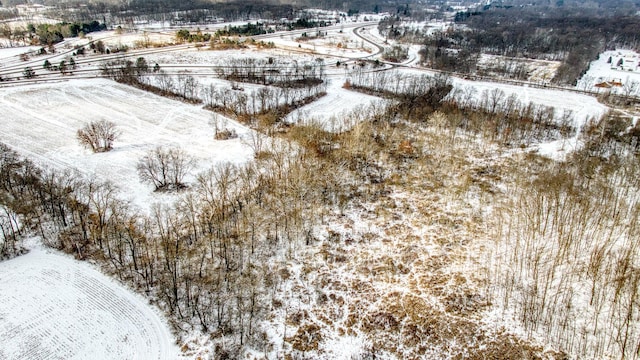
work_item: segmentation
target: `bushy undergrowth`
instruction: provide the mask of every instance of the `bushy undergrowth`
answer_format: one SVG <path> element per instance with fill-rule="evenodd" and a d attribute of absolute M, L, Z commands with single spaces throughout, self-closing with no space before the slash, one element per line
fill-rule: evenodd
<path fill-rule="evenodd" d="M 512 195 L 499 210 L 500 222 L 495 235 L 499 250 L 490 257 L 493 262 L 494 295 L 493 300 L 499 307 L 512 314 L 529 335 L 543 336 L 556 346 L 578 358 L 600 358 L 615 357 L 633 359 L 640 357 L 639 326 L 640 312 L 637 305 L 640 300 L 640 263 L 638 239 L 640 235 L 637 225 L 640 214 L 638 178 L 640 167 L 634 134 L 619 128 L 621 119 L 609 117 L 589 126 L 583 134 L 584 148 L 571 156 L 566 163 L 546 162 L 536 168 L 530 166 L 517 171 L 517 179 L 510 191 Z M 530 161 L 526 158 L 521 160 L 525 164 Z"/>
<path fill-rule="evenodd" d="M 549 109 L 536 111 L 493 94 L 483 106 L 474 106 L 447 95 L 451 87 L 446 80 L 417 89 L 410 81 L 388 106 L 362 108 L 350 115 L 356 125 L 341 133 L 330 133 L 315 124 L 274 129 L 278 123 L 265 121 L 259 128 L 279 136 L 264 143 L 261 136 L 252 139 L 257 159 L 246 166 L 221 165 L 199 174 L 197 183 L 171 206 L 158 206 L 143 215 L 122 201 L 113 185 L 88 181 L 75 174 L 41 170 L 6 147 L 2 147 L 0 195 L 7 210 L 24 220 L 24 227 L 42 235 L 52 245 L 81 257 L 94 259 L 119 278 L 140 289 L 167 311 L 174 327 L 181 335 L 196 329 L 207 335 L 211 355 L 234 358 L 257 352 L 269 357 L 306 358 L 340 357 L 335 353 L 339 342 L 349 338 L 359 343 L 349 355 L 353 358 L 433 358 L 510 359 L 638 357 L 638 321 L 637 174 L 637 129 L 612 116 L 583 128 L 583 148 L 562 165 L 521 150 L 533 138 L 552 139 L 575 134 L 569 123 L 558 123 Z M 182 347 L 188 354 L 194 343 Z M 496 322 L 496 311 L 504 317 Z"/>

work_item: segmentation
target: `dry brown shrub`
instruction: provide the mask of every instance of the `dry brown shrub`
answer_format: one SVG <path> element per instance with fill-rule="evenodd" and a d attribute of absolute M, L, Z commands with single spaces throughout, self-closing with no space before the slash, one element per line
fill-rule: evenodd
<path fill-rule="evenodd" d="M 318 350 L 319 344 L 323 338 L 320 326 L 313 324 L 306 324 L 299 327 L 295 335 L 286 339 L 287 342 L 291 343 L 293 348 L 298 351 L 305 352 L 314 350 Z"/>
<path fill-rule="evenodd" d="M 238 136 L 235 130 L 233 129 L 223 129 L 225 130 L 217 131 L 214 137 L 217 140 L 227 140 L 237 138 Z"/>

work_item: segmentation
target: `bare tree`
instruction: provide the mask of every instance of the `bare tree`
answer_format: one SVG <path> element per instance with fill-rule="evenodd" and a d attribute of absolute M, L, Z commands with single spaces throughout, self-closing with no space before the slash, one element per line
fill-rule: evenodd
<path fill-rule="evenodd" d="M 91 149 L 94 153 L 111 151 L 113 143 L 121 133 L 113 122 L 105 120 L 100 120 L 98 121 L 93 121 L 77 131 L 77 137 L 80 143 L 85 147 Z"/>
<path fill-rule="evenodd" d="M 627 79 L 622 87 L 624 95 L 627 97 L 634 95 L 635 95 L 640 87 L 640 83 L 634 80 L 630 80 L 628 77 Z"/>
<path fill-rule="evenodd" d="M 155 191 L 176 190 L 184 189 L 186 186 L 183 181 L 188 172 L 192 170 L 196 161 L 183 150 L 179 148 L 164 148 L 160 146 L 150 151 L 138 162 L 137 170 L 141 180 L 152 183 L 155 187 Z"/>

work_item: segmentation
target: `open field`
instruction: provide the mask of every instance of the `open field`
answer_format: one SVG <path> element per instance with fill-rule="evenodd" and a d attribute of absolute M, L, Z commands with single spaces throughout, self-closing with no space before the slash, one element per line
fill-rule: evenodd
<path fill-rule="evenodd" d="M 149 306 L 144 299 L 110 279 L 85 262 L 76 261 L 52 251 L 38 248 L 25 255 L 0 263 L 0 286 L 3 295 L 0 305 L 0 359 L 14 360 L 21 359 L 136 359 L 175 360 L 178 350 L 174 344 L 174 338 L 156 310 Z"/>
<path fill-rule="evenodd" d="M 619 49 L 602 52 L 597 59 L 592 61 L 588 70 L 578 81 L 576 86 L 578 89 L 604 93 L 609 91 L 619 94 L 639 96 L 640 92 L 640 54 L 632 50 Z M 607 87 L 606 83 L 616 83 L 611 87 Z M 597 84 L 604 87 L 598 87 Z"/>
<path fill-rule="evenodd" d="M 171 196 L 153 193 L 152 186 L 140 182 L 136 170 L 137 161 L 149 150 L 161 145 L 183 147 L 187 153 L 197 160 L 197 168 L 191 175 L 197 174 L 199 169 L 207 169 L 216 163 L 225 162 L 241 163 L 252 157 L 252 150 L 243 141 L 252 131 L 227 118 L 228 127 L 238 132 L 239 138 L 222 141 L 214 140 L 214 130 L 211 124 L 212 113 L 195 106 L 164 98 L 107 80 L 96 79 L 87 81 L 71 81 L 58 84 L 38 85 L 0 89 L 0 103 L 3 109 L 0 134 L 1 141 L 42 165 L 62 169 L 75 169 L 87 177 L 103 181 L 109 180 L 126 192 L 124 196 L 142 209 L 148 208 L 153 202 L 170 200 Z M 108 120 L 114 122 L 122 133 L 121 137 L 115 142 L 113 150 L 106 153 L 94 154 L 80 146 L 76 138 L 76 131 L 92 120 Z M 187 182 L 192 181 L 194 177 L 188 177 Z"/>
<path fill-rule="evenodd" d="M 312 103 L 294 111 L 288 115 L 285 121 L 293 123 L 301 122 L 307 124 L 312 122 L 321 124 L 324 129 L 337 132 L 345 131 L 354 125 L 348 116 L 348 112 L 356 110 L 359 107 L 382 102 L 380 98 L 359 93 L 342 88 L 343 82 L 340 78 L 332 80 L 327 89 L 327 95 Z"/>

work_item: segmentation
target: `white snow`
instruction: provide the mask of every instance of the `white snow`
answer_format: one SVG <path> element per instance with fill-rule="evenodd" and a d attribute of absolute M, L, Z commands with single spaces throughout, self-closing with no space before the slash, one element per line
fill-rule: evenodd
<path fill-rule="evenodd" d="M 473 81 L 456 78 L 453 79 L 454 88 L 464 91 L 468 88 L 476 89 L 473 98 L 476 102 L 480 100 L 483 92 L 489 92 L 495 89 L 499 89 L 503 91 L 505 95 L 505 99 L 514 94 L 521 103 L 525 105 L 531 102 L 538 105 L 553 107 L 555 110 L 555 117 L 560 119 L 566 111 L 570 111 L 576 127 L 580 127 L 588 120 L 592 118 L 600 118 L 608 111 L 608 107 L 598 102 L 595 97 L 568 91 L 513 85 L 491 82 Z"/>
<path fill-rule="evenodd" d="M 265 41 L 272 42 L 279 48 L 292 51 L 312 51 L 317 54 L 355 58 L 367 57 L 372 54 L 375 50 L 370 44 L 354 35 L 352 29 L 336 30 L 335 26 L 331 29 L 319 28 L 322 33 L 328 33 L 328 35 L 320 37 L 314 38 L 317 34 L 316 29 L 308 29 L 306 32 L 310 38 L 306 40 L 303 39 L 299 30 L 291 33 L 277 33 L 267 38 L 266 36 L 262 37 Z"/>
<path fill-rule="evenodd" d="M 239 138 L 221 141 L 214 140 L 213 113 L 196 106 L 165 98 L 107 80 L 93 79 L 89 80 L 74 80 L 55 84 L 35 85 L 0 89 L 0 102 L 3 112 L 0 122 L 0 140 L 22 154 L 46 166 L 62 169 L 76 169 L 89 178 L 100 180 L 110 180 L 125 192 L 125 199 L 129 199 L 142 210 L 148 209 L 152 203 L 172 201 L 173 195 L 154 193 L 152 186 L 140 182 L 136 169 L 137 162 L 150 150 L 158 146 L 180 147 L 197 160 L 197 167 L 185 181 L 192 182 L 196 174 L 221 162 L 241 163 L 252 158 L 253 152 L 243 139 L 247 138 L 251 130 L 230 119 L 218 115 L 218 119 L 225 119 L 228 129 L 235 129 Z M 112 152 L 94 154 L 80 146 L 76 138 L 76 131 L 91 121 L 104 119 L 114 122 L 122 133 L 115 143 Z"/>
<path fill-rule="evenodd" d="M 156 310 L 149 306 L 143 299 L 96 270 L 89 264 L 37 247 L 27 254 L 0 263 L 0 287 L 2 291 L 0 308 L 0 359 L 14 360 L 21 359 L 175 359 L 178 353 L 174 338 Z"/>
<path fill-rule="evenodd" d="M 640 81 L 640 54 L 631 50 L 619 49 L 617 50 L 606 51 L 599 55 L 598 59 L 592 62 L 588 70 L 585 74 L 577 83 L 576 87 L 581 90 L 603 92 L 610 91 L 623 94 L 628 91 L 630 95 L 640 95 L 640 86 L 637 86 Z M 615 86 L 610 89 L 606 89 L 595 87 L 596 84 L 604 82 L 614 82 L 620 82 L 622 86 Z M 618 64 L 622 59 L 622 63 L 619 67 Z M 607 62 L 611 57 L 611 63 Z M 636 86 L 632 88 L 634 81 Z"/>
<path fill-rule="evenodd" d="M 530 147 L 526 150 L 535 152 L 542 156 L 559 161 L 564 161 L 567 155 L 581 148 L 582 142 L 576 137 L 572 137 L 553 141 L 545 143 L 536 144 Z"/>
<path fill-rule="evenodd" d="M 366 106 L 383 100 L 380 98 L 360 93 L 342 88 L 344 82 L 343 79 L 335 79 L 330 82 L 327 91 L 327 95 L 312 103 L 295 110 L 286 117 L 285 121 L 291 123 L 316 123 L 322 126 L 326 131 L 340 132 L 350 129 L 354 124 L 347 114 L 359 107 Z"/>
<path fill-rule="evenodd" d="M 0 61 L 4 61 L 9 58 L 14 57 L 16 57 L 22 54 L 33 52 L 41 48 L 37 46 L 22 46 L 20 47 L 14 47 L 0 48 Z"/>
<path fill-rule="evenodd" d="M 331 339 L 326 343 L 327 354 L 326 358 L 341 359 L 351 359 L 358 358 L 365 350 L 367 342 L 363 337 L 349 336 L 340 337 Z"/>

